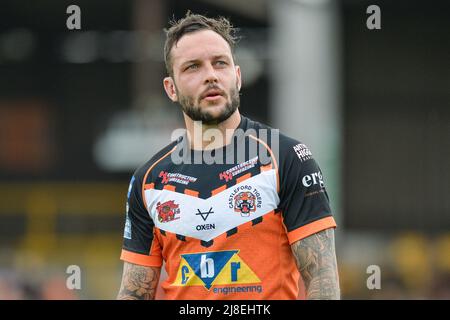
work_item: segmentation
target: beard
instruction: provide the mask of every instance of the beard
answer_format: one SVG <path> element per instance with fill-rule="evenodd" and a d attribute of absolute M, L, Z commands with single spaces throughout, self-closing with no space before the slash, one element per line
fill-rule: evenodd
<path fill-rule="evenodd" d="M 240 103 L 239 91 L 237 87 L 230 89 L 229 95 L 230 99 L 227 99 L 227 95 L 223 97 L 227 100 L 225 105 L 222 109 L 219 115 L 214 115 L 207 110 L 203 110 L 200 106 L 201 100 L 195 101 L 194 97 L 180 94 L 177 89 L 177 93 L 182 110 L 188 117 L 195 121 L 200 121 L 206 125 L 216 125 L 228 119 L 239 107 Z M 213 85 L 210 89 L 216 88 Z M 210 105 L 213 103 L 209 103 Z"/>

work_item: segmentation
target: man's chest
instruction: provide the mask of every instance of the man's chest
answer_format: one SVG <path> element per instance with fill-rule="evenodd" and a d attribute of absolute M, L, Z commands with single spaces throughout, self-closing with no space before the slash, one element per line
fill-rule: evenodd
<path fill-rule="evenodd" d="M 206 241 L 213 239 L 221 234 L 248 222 L 259 219 L 266 214 L 271 212 L 278 207 L 279 199 L 277 192 L 277 171 L 270 166 L 263 167 L 255 158 L 237 165 L 169 166 L 161 168 L 156 168 L 151 177 L 147 179 L 144 185 L 144 201 L 147 209 L 157 228 L 180 235 L 191 237 Z"/>

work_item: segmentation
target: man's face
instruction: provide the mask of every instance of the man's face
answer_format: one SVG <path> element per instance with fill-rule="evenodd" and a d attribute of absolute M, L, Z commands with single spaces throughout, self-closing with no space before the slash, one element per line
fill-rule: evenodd
<path fill-rule="evenodd" d="M 240 69 L 234 63 L 230 47 L 226 41 L 218 34 L 210 30 L 203 30 L 184 35 L 171 50 L 171 57 L 173 69 L 173 79 L 169 77 L 164 79 L 164 85 L 167 93 L 172 101 L 178 101 L 182 107 L 184 113 L 195 121 L 201 121 L 206 124 L 216 124 L 225 120 L 234 113 L 239 106 L 239 92 L 241 84 Z"/>

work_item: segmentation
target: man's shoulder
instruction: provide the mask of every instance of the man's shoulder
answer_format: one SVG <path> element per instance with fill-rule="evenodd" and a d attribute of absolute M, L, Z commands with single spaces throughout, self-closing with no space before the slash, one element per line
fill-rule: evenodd
<path fill-rule="evenodd" d="M 247 118 L 248 123 L 247 128 L 251 130 L 255 130 L 257 134 L 257 138 L 265 142 L 269 146 L 273 149 L 279 150 L 281 156 L 285 156 L 292 152 L 293 150 L 308 149 L 306 145 L 300 140 L 287 135 L 283 133 L 280 129 L 274 128 L 266 124 Z"/>
<path fill-rule="evenodd" d="M 149 170 L 149 169 L 153 167 L 164 158 L 170 154 L 170 153 L 175 147 L 178 144 L 180 139 L 178 139 L 173 141 L 161 149 L 152 156 L 149 160 L 139 167 L 136 170 L 134 174 L 135 178 L 141 181 L 143 181 L 144 177 Z"/>

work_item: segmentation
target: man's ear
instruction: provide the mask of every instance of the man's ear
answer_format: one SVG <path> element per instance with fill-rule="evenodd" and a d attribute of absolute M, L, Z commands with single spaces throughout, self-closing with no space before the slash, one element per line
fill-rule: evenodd
<path fill-rule="evenodd" d="M 170 77 L 165 77 L 163 81 L 164 88 L 170 100 L 174 101 L 172 102 L 177 102 L 178 100 L 176 88 L 173 80 L 172 77 L 168 76 Z"/>
<path fill-rule="evenodd" d="M 236 65 L 235 67 L 236 69 L 237 83 L 238 91 L 240 91 L 242 83 L 241 78 L 241 71 L 240 66 Z"/>

